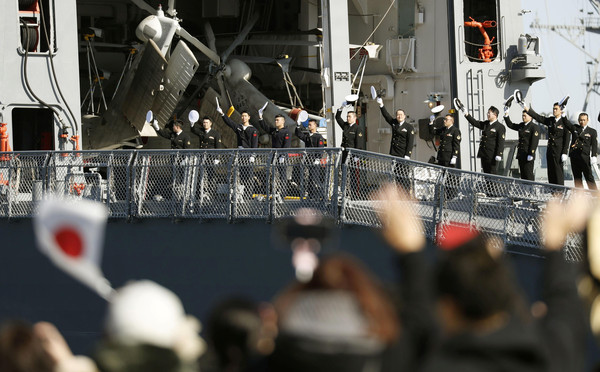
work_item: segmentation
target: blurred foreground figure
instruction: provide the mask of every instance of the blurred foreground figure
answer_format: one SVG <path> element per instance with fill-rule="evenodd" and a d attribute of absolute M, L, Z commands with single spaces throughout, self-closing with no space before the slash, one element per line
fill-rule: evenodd
<path fill-rule="evenodd" d="M 274 303 L 279 319 L 279 336 L 276 341 L 276 348 L 269 361 L 269 371 L 285 371 L 289 372 L 302 371 L 342 371 L 346 372 L 361 371 L 380 371 L 383 354 L 387 347 L 396 341 L 399 331 L 398 320 L 392 303 L 380 287 L 365 269 L 355 259 L 345 256 L 333 256 L 322 260 L 309 281 L 294 283 L 280 294 Z"/>
<path fill-rule="evenodd" d="M 543 278 L 543 299 L 546 304 L 535 306 L 534 319 L 530 319 L 521 310 L 519 292 L 501 256 L 501 251 L 493 240 L 468 227 L 449 227 L 437 234 L 445 237 L 438 242 L 442 251 L 433 277 L 435 285 L 431 287 L 421 278 L 427 275 L 427 267 L 421 257 L 425 242 L 421 220 L 414 213 L 417 206 L 391 186 L 383 189 L 379 196 L 382 208 L 380 212 L 384 237 L 398 253 L 401 262 L 403 287 L 414 281 L 422 284 L 419 291 L 403 292 L 405 306 L 418 302 L 424 311 L 411 311 L 403 315 L 403 325 L 414 330 L 406 333 L 407 343 L 425 346 L 422 353 L 414 352 L 414 365 L 410 370 L 433 371 L 583 371 L 586 324 L 576 289 L 573 268 L 566 264 L 561 253 L 567 234 L 580 228 L 578 215 L 587 202 L 576 194 L 565 208 L 555 200 L 548 203 L 541 228 L 545 244 L 546 263 Z M 435 303 L 442 333 L 438 339 L 431 325 L 436 321 L 425 306 L 428 301 Z"/>
<path fill-rule="evenodd" d="M 197 360 L 204 350 L 204 344 L 198 333 L 200 326 L 196 319 L 185 314 L 182 303 L 173 292 L 153 282 L 145 280 L 129 283 L 115 293 L 109 304 L 105 328 L 107 338 L 99 346 L 95 356 L 99 369 L 108 372 L 177 372 L 198 371 Z"/>
<path fill-rule="evenodd" d="M 202 362 L 201 372 L 223 372 L 264 371 L 266 367 L 265 356 L 271 353 L 274 347 L 274 339 L 277 333 L 276 315 L 272 306 L 265 304 L 258 304 L 248 299 L 239 297 L 232 297 L 221 302 L 212 309 L 207 325 L 207 335 L 208 351 Z"/>
<path fill-rule="evenodd" d="M 0 329 L 0 371 L 5 372 L 97 372 L 96 366 L 89 358 L 82 356 L 74 356 L 63 337 L 53 324 L 45 322 L 40 322 L 33 325 L 20 321 L 5 322 Z"/>

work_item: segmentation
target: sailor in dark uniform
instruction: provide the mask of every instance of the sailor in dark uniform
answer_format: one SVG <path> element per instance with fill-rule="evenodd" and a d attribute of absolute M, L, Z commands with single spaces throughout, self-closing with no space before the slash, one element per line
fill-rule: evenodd
<path fill-rule="evenodd" d="M 565 123 L 566 119 L 562 117 L 562 109 L 558 103 L 554 103 L 553 108 L 553 117 L 544 117 L 540 115 L 531 108 L 527 107 L 522 101 L 517 101 L 531 117 L 539 123 L 548 126 L 548 146 L 546 155 L 548 167 L 548 182 L 553 184 L 564 185 L 564 178 L 563 163 L 567 160 L 567 156 L 570 140 L 570 135 Z"/>
<path fill-rule="evenodd" d="M 250 116 L 248 112 L 244 110 L 241 111 L 241 115 L 242 123 L 238 124 L 234 123 L 228 116 L 224 114 L 223 110 L 221 109 L 217 99 L 217 105 L 216 109 L 221 115 L 223 120 L 235 133 L 237 137 L 237 144 L 238 148 L 258 148 L 258 131 L 255 127 L 250 124 Z"/>
<path fill-rule="evenodd" d="M 325 188 L 323 184 L 325 177 L 326 164 L 328 159 L 326 153 L 309 152 L 306 161 L 310 166 L 309 173 L 310 186 L 308 188 L 307 193 L 309 198 L 316 199 L 323 195 L 320 194 Z M 305 143 L 305 148 L 321 148 L 325 147 L 325 141 L 321 134 L 317 133 L 317 121 L 311 118 L 308 123 L 308 132 L 302 130 L 302 126 L 299 123 L 295 131 L 296 136 Z"/>
<path fill-rule="evenodd" d="M 202 123 L 202 128 L 196 127 L 192 121 L 191 124 L 191 132 L 199 136 L 200 142 L 199 149 L 214 149 L 223 148 L 223 146 L 220 133 L 214 129 L 212 129 L 212 120 L 208 116 L 204 116 Z"/>
<path fill-rule="evenodd" d="M 315 119 L 310 119 L 308 123 L 308 132 L 303 131 L 300 124 L 296 127 L 295 132 L 296 136 L 305 143 L 305 147 L 309 148 L 310 147 L 325 147 L 325 143 L 324 139 L 321 134 L 317 133 L 317 123 Z"/>
<path fill-rule="evenodd" d="M 592 164 L 597 164 L 597 131 L 588 126 L 589 118 L 587 113 L 580 113 L 578 119 L 579 124 L 574 125 L 567 120 L 565 124 L 573 136 L 570 148 L 571 165 L 573 173 L 575 186 L 583 188 L 582 174 L 585 177 L 588 188 L 592 190 L 597 190 L 591 167 Z"/>
<path fill-rule="evenodd" d="M 261 111 L 259 111 L 259 126 L 266 132 L 271 135 L 272 145 L 273 148 L 291 148 L 291 135 L 289 131 L 285 126 L 285 118 L 281 115 L 275 115 L 275 125 L 274 127 L 268 124 L 263 120 Z"/>
<path fill-rule="evenodd" d="M 358 123 L 356 112 L 352 111 L 348 111 L 347 116 L 347 121 L 343 121 L 341 115 L 343 108 L 347 107 L 347 102 L 345 100 L 338 109 L 335 117 L 336 121 L 343 131 L 342 136 L 342 141 L 341 145 L 345 150 L 343 153 L 343 158 L 342 160 L 344 163 L 347 156 L 347 149 L 352 148 L 363 150 L 366 150 L 366 144 L 364 131 Z"/>
<path fill-rule="evenodd" d="M 534 123 L 531 117 L 524 109 L 522 113 L 522 122 L 518 124 L 514 124 L 508 115 L 508 107 L 505 106 L 504 120 L 506 124 L 510 129 L 518 131 L 518 135 L 519 139 L 516 157 L 519 165 L 520 173 L 522 179 L 534 181 L 534 161 L 537 148 L 538 147 L 540 131 L 538 125 Z"/>
<path fill-rule="evenodd" d="M 191 147 L 191 141 L 189 135 L 182 130 L 183 124 L 182 120 L 174 120 L 172 123 L 172 130 L 165 128 L 160 129 L 156 121 L 153 124 L 154 129 L 160 136 L 170 140 L 171 142 L 171 149 L 187 149 Z"/>
<path fill-rule="evenodd" d="M 451 114 L 447 114 L 444 118 L 444 126 L 438 129 L 434 129 L 433 121 L 430 122 L 429 127 L 430 133 L 433 135 L 439 135 L 440 139 L 440 143 L 437 154 L 437 164 L 447 167 L 456 168 L 457 162 L 460 152 L 460 147 L 461 135 L 460 130 L 454 125 L 454 118 Z"/>
<path fill-rule="evenodd" d="M 401 157 L 406 159 L 410 159 L 414 143 L 414 128 L 405 121 L 406 117 L 405 111 L 399 108 L 396 112 L 396 117 L 392 118 L 384 106 L 382 98 L 378 97 L 376 100 L 380 107 L 381 113 L 388 124 L 390 124 L 392 131 L 392 135 L 390 149 L 390 155 Z"/>
<path fill-rule="evenodd" d="M 498 174 L 498 166 L 502 159 L 504 147 L 506 129 L 498 120 L 499 110 L 491 105 L 487 112 L 487 120 L 483 121 L 479 121 L 472 117 L 463 107 L 461 111 L 470 124 L 482 130 L 481 135 L 479 149 L 477 155 L 481 160 L 481 165 L 484 173 L 493 174 Z"/>

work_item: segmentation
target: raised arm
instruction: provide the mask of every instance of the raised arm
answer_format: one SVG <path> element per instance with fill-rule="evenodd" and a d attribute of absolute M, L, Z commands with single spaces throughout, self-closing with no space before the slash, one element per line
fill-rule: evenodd
<path fill-rule="evenodd" d="M 237 129 L 238 125 L 231 120 L 228 116 L 224 115 L 221 116 L 225 124 L 230 127 L 233 131 L 237 133 Z"/>
<path fill-rule="evenodd" d="M 517 132 L 520 128 L 520 124 L 514 124 L 511 120 L 509 116 L 504 116 L 504 120 L 507 127 L 513 130 L 517 130 Z"/>
<path fill-rule="evenodd" d="M 276 130 L 276 128 L 267 123 L 262 119 L 261 118 L 258 122 L 260 128 L 262 128 L 265 132 L 270 134 Z"/>
<path fill-rule="evenodd" d="M 301 126 L 297 126 L 295 130 L 295 133 L 298 138 L 304 142 L 306 142 L 310 140 L 310 136 L 309 133 L 306 132 L 301 129 Z"/>
<path fill-rule="evenodd" d="M 338 125 L 343 129 L 346 124 L 344 121 L 341 116 L 342 112 L 342 108 L 341 108 L 337 110 L 335 118 Z"/>
<path fill-rule="evenodd" d="M 541 320 L 544 344 L 551 359 L 555 363 L 552 370 L 560 371 L 569 370 L 582 365 L 584 359 L 587 327 L 582 304 L 577 292 L 575 271 L 573 265 L 566 262 L 561 251 L 565 243 L 567 234 L 581 231 L 585 226 L 592 203 L 590 197 L 581 192 L 575 192 L 567 203 L 561 204 L 557 198 L 549 201 L 542 219 L 541 230 L 542 238 L 547 258 L 544 267 L 542 296 L 548 310 Z"/>
<path fill-rule="evenodd" d="M 526 107 L 525 109 L 529 115 L 539 123 L 545 125 L 547 125 L 546 120 L 547 118 L 540 115 L 534 110 L 530 107 Z"/>
<path fill-rule="evenodd" d="M 484 123 L 483 121 L 479 121 L 477 120 L 467 113 L 465 116 L 465 117 L 470 124 L 480 129 L 484 129 Z"/>
<path fill-rule="evenodd" d="M 384 106 L 382 106 L 381 105 L 380 110 L 384 118 L 388 124 L 392 125 L 394 120 L 394 118 L 392 118 Z"/>

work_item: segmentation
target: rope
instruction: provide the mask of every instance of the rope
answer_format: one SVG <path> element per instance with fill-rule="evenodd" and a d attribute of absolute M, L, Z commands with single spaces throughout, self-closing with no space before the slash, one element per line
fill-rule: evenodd
<path fill-rule="evenodd" d="M 356 52 L 351 56 L 350 60 L 352 60 L 367 43 L 370 38 L 372 37 L 379 27 L 391 9 L 394 4 L 395 4 L 396 0 L 392 0 L 387 10 L 377 25 L 372 32 L 366 39 L 362 44 L 360 48 L 358 48 Z"/>

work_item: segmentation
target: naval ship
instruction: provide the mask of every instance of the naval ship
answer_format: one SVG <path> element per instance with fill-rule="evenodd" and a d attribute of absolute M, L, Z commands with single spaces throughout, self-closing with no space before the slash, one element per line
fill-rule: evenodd
<path fill-rule="evenodd" d="M 229 0 L 204 1 L 82 0 L 18 0 L 4 4 L 1 20 L 0 91 L 0 230 L 3 239 L 0 302 L 1 318 L 16 317 L 54 322 L 77 352 L 87 352 L 100 333 L 104 301 L 54 268 L 36 251 L 30 222 L 38 202 L 51 193 L 106 203 L 109 213 L 102 269 L 116 287 L 131 279 L 150 278 L 178 293 L 189 312 L 203 318 L 212 303 L 230 293 L 245 293 L 258 300 L 268 300 L 293 277 L 291 254 L 273 226 L 302 207 L 315 209 L 338 224 L 334 247 L 357 255 L 386 280 L 394 280 L 391 254 L 373 231 L 377 203 L 368 196 L 381 184 L 403 178 L 410 180 L 412 193 L 419 200 L 428 238 L 434 239 L 438 224 L 464 222 L 501 237 L 519 269 L 520 277 L 533 298 L 538 293 L 531 281 L 539 268 L 538 213 L 556 192 L 569 198 L 570 188 L 519 180 L 514 154 L 517 132 L 507 131 L 507 147 L 501 167 L 504 176 L 482 175 L 476 155 L 480 133 L 461 116 L 456 119 L 463 136 L 458 169 L 449 170 L 426 162 L 435 152 L 435 141 L 425 133 L 433 107 L 452 113 L 452 100 L 459 98 L 473 117 L 482 121 L 490 104 L 498 107 L 518 88 L 529 103 L 530 86 L 545 76 L 537 36 L 524 33 L 520 0 L 410 0 L 406 1 L 328 0 L 251 1 Z M 253 114 L 268 101 L 264 119 L 270 123 L 276 114 L 285 114 L 287 127 L 294 130 L 301 109 L 317 120 L 328 143 L 326 150 L 307 149 L 295 138 L 293 149 L 270 150 L 268 135 L 261 136 L 261 150 L 235 150 L 234 136 L 216 113 L 216 97 L 235 121 L 243 108 Z M 192 109 L 212 118 L 228 150 L 170 150 L 145 119 L 150 110 L 163 128 L 173 116 L 185 118 Z M 411 161 L 388 156 L 391 132 L 380 113 L 375 96 L 381 97 L 388 108 L 404 108 L 418 136 Z M 341 131 L 334 121 L 335 112 L 349 96 L 366 134 L 367 150 L 352 150 L 342 163 Z M 570 260 L 581 260 L 581 241 L 573 238 L 565 251 Z M 542 169 L 543 154 L 538 154 L 536 168 Z"/>

